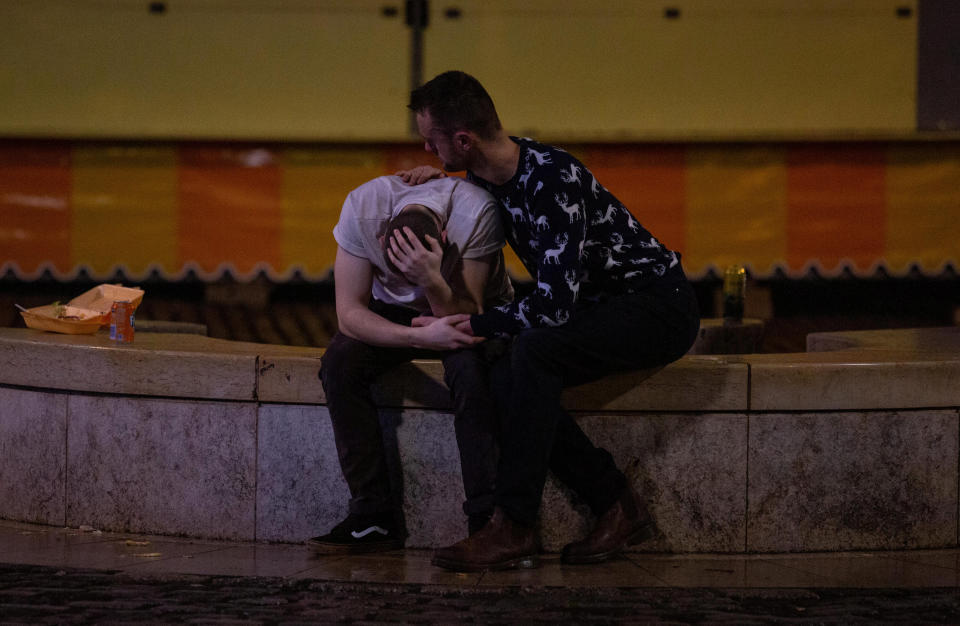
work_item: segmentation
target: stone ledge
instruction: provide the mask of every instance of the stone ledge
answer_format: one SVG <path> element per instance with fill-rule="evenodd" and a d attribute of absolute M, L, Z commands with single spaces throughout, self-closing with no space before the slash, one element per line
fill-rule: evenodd
<path fill-rule="evenodd" d="M 616 376 L 566 391 L 565 399 L 587 433 L 610 452 L 648 502 L 661 532 L 641 549 L 675 552 L 731 552 L 925 548 L 957 546 L 960 402 L 955 389 L 960 367 L 954 329 L 919 329 L 827 337 L 817 345 L 838 350 L 776 355 L 687 356 L 665 368 Z M 0 328 L 0 517 L 31 522 L 201 537 L 295 542 L 331 528 L 346 512 L 347 495 L 333 445 L 328 414 L 317 377 L 320 351 L 223 341 L 196 336 L 145 333 L 131 346 L 116 346 L 103 336 L 72 337 Z M 465 533 L 458 454 L 439 361 L 418 361 L 393 371 L 376 387 L 393 478 L 405 515 L 410 547 L 431 547 L 455 541 Z M 551 479 L 545 490 L 540 532 L 547 550 L 584 535 L 592 520 L 582 504 Z"/>
<path fill-rule="evenodd" d="M 960 369 L 960 328 L 946 328 L 811 334 L 809 353 L 706 356 L 690 354 L 660 370 L 627 373 L 571 389 L 564 396 L 569 408 L 578 411 L 705 411 L 950 407 L 960 405 L 960 386 L 954 384 Z M 320 349 L 233 342 L 186 334 L 142 333 L 133 344 L 117 345 L 102 332 L 91 336 L 58 335 L 26 329 L 0 329 L 0 384 L 114 394 L 300 404 L 325 404 L 325 397 L 318 379 Z M 418 361 L 394 370 L 380 380 L 374 395 L 383 406 L 450 408 L 439 361 Z"/>

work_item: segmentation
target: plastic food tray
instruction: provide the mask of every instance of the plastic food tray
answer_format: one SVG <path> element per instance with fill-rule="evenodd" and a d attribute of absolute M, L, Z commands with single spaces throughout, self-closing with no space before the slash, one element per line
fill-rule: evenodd
<path fill-rule="evenodd" d="M 40 330 L 68 334 L 93 334 L 102 326 L 109 325 L 110 309 L 114 301 L 130 301 L 133 305 L 134 311 L 142 301 L 144 293 L 142 289 L 125 287 L 120 285 L 102 284 L 87 291 L 67 303 L 68 312 L 82 319 L 64 319 L 56 317 L 56 305 L 52 304 L 20 311 L 27 327 Z"/>

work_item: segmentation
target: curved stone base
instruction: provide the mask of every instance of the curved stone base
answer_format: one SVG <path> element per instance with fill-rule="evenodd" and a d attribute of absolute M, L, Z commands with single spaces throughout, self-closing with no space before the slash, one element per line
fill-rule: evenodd
<path fill-rule="evenodd" d="M 688 356 L 662 370 L 621 376 L 567 391 L 566 400 L 596 444 L 608 448 L 649 503 L 660 533 L 639 550 L 678 552 L 768 552 L 945 547 L 957 545 L 958 500 L 960 332 L 956 329 L 811 336 L 811 343 L 843 350 L 790 355 Z M 345 515 L 348 494 L 337 463 L 328 414 L 316 376 L 319 363 L 316 351 L 224 342 L 194 335 L 139 334 L 133 346 L 117 346 L 98 336 L 80 339 L 0 328 L 0 518 L 57 525 L 86 525 L 108 530 L 218 538 L 296 542 L 325 531 Z M 380 381 L 377 393 L 397 498 L 403 509 L 411 547 L 434 547 L 466 536 L 458 453 L 438 362 L 423 361 L 399 369 Z M 589 531 L 591 514 L 551 477 L 540 514 L 544 548 L 553 551 Z"/>

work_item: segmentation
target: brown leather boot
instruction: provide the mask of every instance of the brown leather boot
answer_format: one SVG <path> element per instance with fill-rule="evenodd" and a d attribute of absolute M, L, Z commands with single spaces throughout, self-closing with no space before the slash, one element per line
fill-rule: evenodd
<path fill-rule="evenodd" d="M 619 555 L 627 546 L 639 543 L 653 536 L 654 525 L 645 506 L 638 495 L 632 487 L 627 486 L 618 499 L 598 520 L 591 534 L 582 541 L 569 544 L 563 548 L 561 562 L 569 564 L 580 564 L 597 563 L 607 561 Z"/>
<path fill-rule="evenodd" d="M 538 566 L 538 548 L 535 530 L 514 522 L 499 507 L 495 507 L 494 512 L 490 520 L 482 529 L 456 544 L 436 551 L 432 560 L 432 564 L 443 568 L 461 572 L 523 568 L 534 568 Z"/>

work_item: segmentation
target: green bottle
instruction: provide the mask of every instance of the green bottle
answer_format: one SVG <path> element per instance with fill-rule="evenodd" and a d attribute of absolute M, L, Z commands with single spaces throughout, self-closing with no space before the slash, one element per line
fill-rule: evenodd
<path fill-rule="evenodd" d="M 734 264 L 726 268 L 723 283 L 723 318 L 725 322 L 739 322 L 743 319 L 745 297 L 746 275 L 745 269 L 742 265 Z"/>

